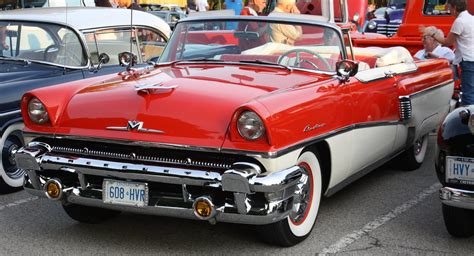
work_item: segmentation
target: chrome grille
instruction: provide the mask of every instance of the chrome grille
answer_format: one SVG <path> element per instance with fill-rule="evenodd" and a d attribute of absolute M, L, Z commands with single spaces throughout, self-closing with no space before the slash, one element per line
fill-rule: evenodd
<path fill-rule="evenodd" d="M 382 34 L 389 36 L 392 36 L 397 33 L 399 26 L 400 25 L 395 25 L 379 24 L 377 27 L 377 33 Z"/>
<path fill-rule="evenodd" d="M 197 161 L 190 158 L 180 159 L 182 158 L 176 158 L 162 157 L 150 155 L 145 155 L 133 153 L 129 153 L 129 154 L 113 152 L 96 150 L 92 150 L 86 147 L 82 148 L 66 147 L 56 146 L 52 147 L 53 152 L 71 154 L 75 154 L 83 156 L 102 157 L 106 158 L 110 158 L 122 160 L 126 160 L 143 161 L 156 163 L 160 164 L 181 165 L 197 167 L 215 168 L 230 169 L 232 164 L 226 163 L 213 162 L 205 161 Z"/>
<path fill-rule="evenodd" d="M 400 120 L 402 121 L 410 119 L 412 116 L 412 108 L 411 99 L 407 96 L 401 96 L 403 97 L 399 97 L 399 102 Z"/>

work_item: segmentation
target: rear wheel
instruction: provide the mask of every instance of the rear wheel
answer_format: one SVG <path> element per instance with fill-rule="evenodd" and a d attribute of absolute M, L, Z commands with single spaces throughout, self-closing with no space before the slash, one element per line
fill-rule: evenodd
<path fill-rule="evenodd" d="M 77 221 L 82 223 L 93 224 L 97 224 L 106 221 L 115 217 L 120 214 L 120 211 L 99 208 L 74 204 L 64 204 L 63 207 L 68 216 Z"/>
<path fill-rule="evenodd" d="M 474 211 L 455 207 L 450 206 L 443 204 L 442 209 L 445 225 L 449 234 L 455 237 L 460 237 L 460 238 L 472 236 L 474 233 Z"/>
<path fill-rule="evenodd" d="M 428 136 L 427 134 L 416 140 L 414 144 L 408 149 L 400 155 L 399 159 L 401 166 L 404 170 L 411 171 L 418 169 L 422 164 L 425 158 L 427 150 L 428 142 Z"/>
<path fill-rule="evenodd" d="M 317 218 L 321 197 L 322 180 L 320 163 L 316 154 L 310 151 L 306 151 L 298 158 L 298 165 L 302 167 L 303 174 L 295 191 L 293 207 L 288 217 L 275 223 L 258 227 L 260 235 L 266 242 L 282 246 L 292 246 L 302 241 L 307 238 L 312 230 Z"/>
<path fill-rule="evenodd" d="M 21 122 L 10 126 L 6 129 L 4 133 L 0 139 L 0 193 L 8 193 L 20 190 L 22 187 L 24 180 L 24 170 L 17 168 L 14 157 L 14 153 L 25 144 L 22 135 L 22 130 L 24 126 Z"/>

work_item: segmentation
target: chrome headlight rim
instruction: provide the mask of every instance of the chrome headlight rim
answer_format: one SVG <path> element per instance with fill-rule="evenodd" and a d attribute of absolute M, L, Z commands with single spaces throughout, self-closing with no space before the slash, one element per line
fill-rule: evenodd
<path fill-rule="evenodd" d="M 28 115 L 30 120 L 34 123 L 39 124 L 43 124 L 49 121 L 49 115 L 44 105 L 38 98 L 34 97 L 33 98 L 29 100 L 27 108 Z"/>
<path fill-rule="evenodd" d="M 237 120 L 237 130 L 240 136 L 245 139 L 250 141 L 254 141 L 259 139 L 263 137 L 266 131 L 264 124 L 261 118 L 255 112 L 248 110 L 241 112 Z"/>
<path fill-rule="evenodd" d="M 378 24 L 374 21 L 369 21 L 368 26 L 367 27 L 372 30 L 375 29 L 376 29 L 377 25 Z"/>

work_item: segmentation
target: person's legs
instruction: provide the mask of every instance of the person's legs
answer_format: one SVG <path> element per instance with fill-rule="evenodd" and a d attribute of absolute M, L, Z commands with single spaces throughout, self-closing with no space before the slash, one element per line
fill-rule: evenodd
<path fill-rule="evenodd" d="M 474 62 L 472 61 L 463 61 L 460 63 L 461 69 L 461 81 L 462 101 L 462 105 L 473 105 L 474 103 Z"/>

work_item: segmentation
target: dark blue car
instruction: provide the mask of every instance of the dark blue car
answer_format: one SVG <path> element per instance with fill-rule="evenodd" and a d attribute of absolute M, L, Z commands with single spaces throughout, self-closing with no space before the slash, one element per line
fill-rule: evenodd
<path fill-rule="evenodd" d="M 23 183 L 23 170 L 17 168 L 12 156 L 15 151 L 25 143 L 21 132 L 23 125 L 20 110 L 20 98 L 26 92 L 36 88 L 122 71 L 126 69 L 119 63 L 119 53 L 130 51 L 136 55 L 138 64 L 144 64 L 158 59 L 170 35 L 170 28 L 163 20 L 145 12 L 122 9 L 112 8 L 41 8 L 5 11 L 0 14 L 0 193 L 5 193 L 20 188 Z M 133 20 L 133 34 L 131 30 L 130 20 Z"/>
<path fill-rule="evenodd" d="M 387 36 L 392 36 L 396 33 L 402 22 L 403 17 L 404 13 L 404 9 L 400 9 L 384 8 L 383 15 L 379 15 L 375 18 L 369 21 L 368 25 L 366 27 L 365 32 L 371 32 L 376 33 L 383 34 Z"/>

